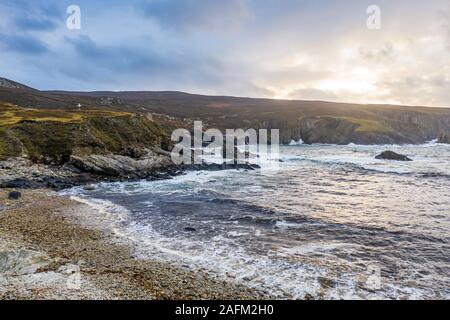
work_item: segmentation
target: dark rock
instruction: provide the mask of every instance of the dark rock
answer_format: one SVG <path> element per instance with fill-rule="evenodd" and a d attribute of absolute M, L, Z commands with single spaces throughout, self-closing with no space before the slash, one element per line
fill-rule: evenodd
<path fill-rule="evenodd" d="M 322 287 L 327 288 L 332 288 L 336 286 L 336 282 L 332 279 L 323 277 L 319 277 L 318 280 Z"/>
<path fill-rule="evenodd" d="M 14 179 L 14 180 L 3 182 L 0 187 L 3 188 L 26 189 L 29 189 L 35 187 L 35 184 L 31 181 L 27 179 Z"/>
<path fill-rule="evenodd" d="M 186 227 L 184 230 L 188 232 L 196 232 L 197 230 L 195 228 L 191 227 Z"/>
<path fill-rule="evenodd" d="M 442 134 L 438 141 L 439 143 L 450 144 L 450 134 Z"/>
<path fill-rule="evenodd" d="M 20 199 L 22 195 L 21 192 L 15 191 L 13 191 L 9 193 L 8 198 L 8 199 L 12 200 L 16 200 Z"/>
<path fill-rule="evenodd" d="M 414 161 L 408 157 L 404 155 L 398 154 L 392 151 L 386 151 L 375 157 L 377 159 L 386 160 L 405 161 Z"/>

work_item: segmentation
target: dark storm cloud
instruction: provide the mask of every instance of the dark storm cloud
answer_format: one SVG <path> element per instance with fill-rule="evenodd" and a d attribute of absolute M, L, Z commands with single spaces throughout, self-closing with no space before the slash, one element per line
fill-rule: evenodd
<path fill-rule="evenodd" d="M 177 52 L 170 51 L 158 52 L 148 46 L 134 46 L 125 44 L 119 45 L 100 45 L 88 36 L 83 35 L 73 38 L 66 38 L 66 43 L 72 47 L 77 57 L 72 59 L 70 64 L 62 63 L 61 68 L 62 72 L 76 78 L 88 80 L 92 76 L 91 81 L 101 79 L 104 81 L 113 82 L 126 76 L 131 76 L 135 77 L 134 81 L 145 79 L 155 83 L 169 81 L 176 78 L 179 83 L 184 83 L 189 82 L 193 79 L 198 82 L 198 78 L 200 74 L 201 82 L 212 84 L 221 82 L 219 76 L 222 67 L 219 62 L 208 58 Z"/>
<path fill-rule="evenodd" d="M 150 49 L 148 48 L 135 47 L 123 45 L 110 46 L 101 46 L 94 42 L 89 36 L 83 35 L 75 38 L 67 38 L 66 40 L 75 50 L 81 59 L 91 65 L 96 66 L 103 67 L 107 69 L 125 72 L 142 71 L 161 71 L 172 68 L 176 66 L 175 62 L 169 60 L 159 55 Z"/>
<path fill-rule="evenodd" d="M 49 51 L 48 44 L 40 37 L 40 32 L 53 32 L 58 26 L 58 16 L 61 24 L 63 21 L 63 11 L 59 10 L 56 4 L 48 3 L 41 1 L 13 1 L 5 0 L 0 3 L 0 10 L 4 12 L 0 17 L 4 22 L 3 26 L 0 30 L 0 46 L 4 51 L 18 53 L 25 55 L 41 55 Z"/>
<path fill-rule="evenodd" d="M 29 32 L 50 31 L 55 30 L 59 25 L 63 25 L 65 16 L 64 8 L 59 6 L 57 3 L 50 3 L 43 1 L 9 1 L 7 0 L 2 3 L 5 7 L 8 13 L 7 18 L 11 27 L 16 31 L 31 31 Z"/>

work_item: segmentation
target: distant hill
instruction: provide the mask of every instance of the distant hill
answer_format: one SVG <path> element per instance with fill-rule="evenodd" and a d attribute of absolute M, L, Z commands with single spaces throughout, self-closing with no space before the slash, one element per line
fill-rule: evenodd
<path fill-rule="evenodd" d="M 262 129 L 280 129 L 281 143 L 287 143 L 293 140 L 303 139 L 307 143 L 322 143 L 345 144 L 351 143 L 366 144 L 417 144 L 438 138 L 447 143 L 450 136 L 450 108 L 437 108 L 390 105 L 369 105 L 336 103 L 317 101 L 259 99 L 219 96 L 208 96 L 169 91 L 161 92 L 140 91 L 132 92 L 81 92 L 17 90 L 0 87 L 0 101 L 29 108 L 77 110 L 77 105 L 82 105 L 81 109 L 104 109 L 114 111 L 122 111 L 168 117 L 172 125 L 177 127 L 181 126 L 191 128 L 192 120 L 203 120 L 205 126 L 223 129 L 249 128 Z"/>
<path fill-rule="evenodd" d="M 107 101 L 114 101 L 109 107 L 121 110 L 162 114 L 181 119 L 203 120 L 207 126 L 223 129 L 231 128 L 280 129 L 282 143 L 288 143 L 292 140 L 302 139 L 307 143 L 323 143 L 346 144 L 350 143 L 367 144 L 418 144 L 434 139 L 441 139 L 447 142 L 450 135 L 450 108 L 437 108 L 393 105 L 368 105 L 314 101 L 262 99 L 216 96 L 208 96 L 169 91 L 163 92 L 104 92 L 49 92 L 61 96 L 74 96 L 96 99 L 97 103 L 103 104 Z"/>
<path fill-rule="evenodd" d="M 19 83 L 5 78 L 1 78 L 0 76 L 0 88 L 10 89 L 14 89 L 33 90 L 37 90 Z"/>

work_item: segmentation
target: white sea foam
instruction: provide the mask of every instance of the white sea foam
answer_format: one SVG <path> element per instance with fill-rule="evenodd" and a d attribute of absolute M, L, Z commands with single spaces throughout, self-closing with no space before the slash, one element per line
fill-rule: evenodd
<path fill-rule="evenodd" d="M 351 147 L 380 148 L 413 148 L 434 147 L 449 147 L 450 149 L 450 144 L 439 143 L 439 139 L 433 139 L 431 140 L 426 142 L 422 144 L 391 144 L 369 145 L 350 143 L 347 145 Z"/>
<path fill-rule="evenodd" d="M 302 298 L 307 294 L 319 294 L 320 286 L 317 280 L 318 276 L 326 273 L 326 271 L 299 264 L 295 265 L 285 262 L 273 260 L 267 257 L 255 256 L 242 247 L 237 245 L 232 238 L 220 236 L 213 237 L 207 244 L 201 241 L 195 241 L 184 238 L 167 238 L 157 232 L 150 226 L 137 225 L 130 226 L 130 232 L 137 235 L 141 258 L 157 258 L 179 264 L 187 264 L 200 270 L 208 271 L 212 276 L 245 284 L 250 287 L 266 290 L 280 297 Z"/>
<path fill-rule="evenodd" d="M 291 143 L 290 141 L 289 146 L 297 146 L 305 144 L 303 143 L 305 142 L 301 139 L 297 140 L 299 141 L 291 140 Z"/>
<path fill-rule="evenodd" d="M 129 221 L 129 211 L 125 208 L 107 200 L 83 196 L 83 190 L 79 186 L 71 189 L 65 190 L 60 192 L 60 195 L 68 196 L 73 200 L 86 205 L 87 205 L 93 209 L 88 211 L 80 210 L 75 212 L 74 214 L 85 226 L 103 230 L 112 231 L 113 234 L 121 240 L 129 239 L 133 238 L 124 234 L 123 226 Z"/>

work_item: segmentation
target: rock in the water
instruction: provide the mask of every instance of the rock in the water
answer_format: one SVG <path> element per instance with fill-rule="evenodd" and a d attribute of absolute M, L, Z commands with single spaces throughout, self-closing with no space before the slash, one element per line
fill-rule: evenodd
<path fill-rule="evenodd" d="M 22 195 L 21 192 L 15 191 L 13 191 L 9 193 L 8 199 L 12 200 L 16 200 L 20 199 Z"/>
<path fill-rule="evenodd" d="M 375 157 L 377 159 L 386 160 L 405 161 L 414 161 L 408 157 L 404 155 L 398 154 L 392 151 L 386 151 Z"/>
<path fill-rule="evenodd" d="M 85 186 L 84 185 L 84 190 L 89 191 L 94 191 L 96 189 L 94 185 L 90 184 L 89 184 Z"/>
<path fill-rule="evenodd" d="M 197 230 L 195 228 L 191 227 L 186 227 L 184 230 L 188 232 L 196 232 Z"/>

